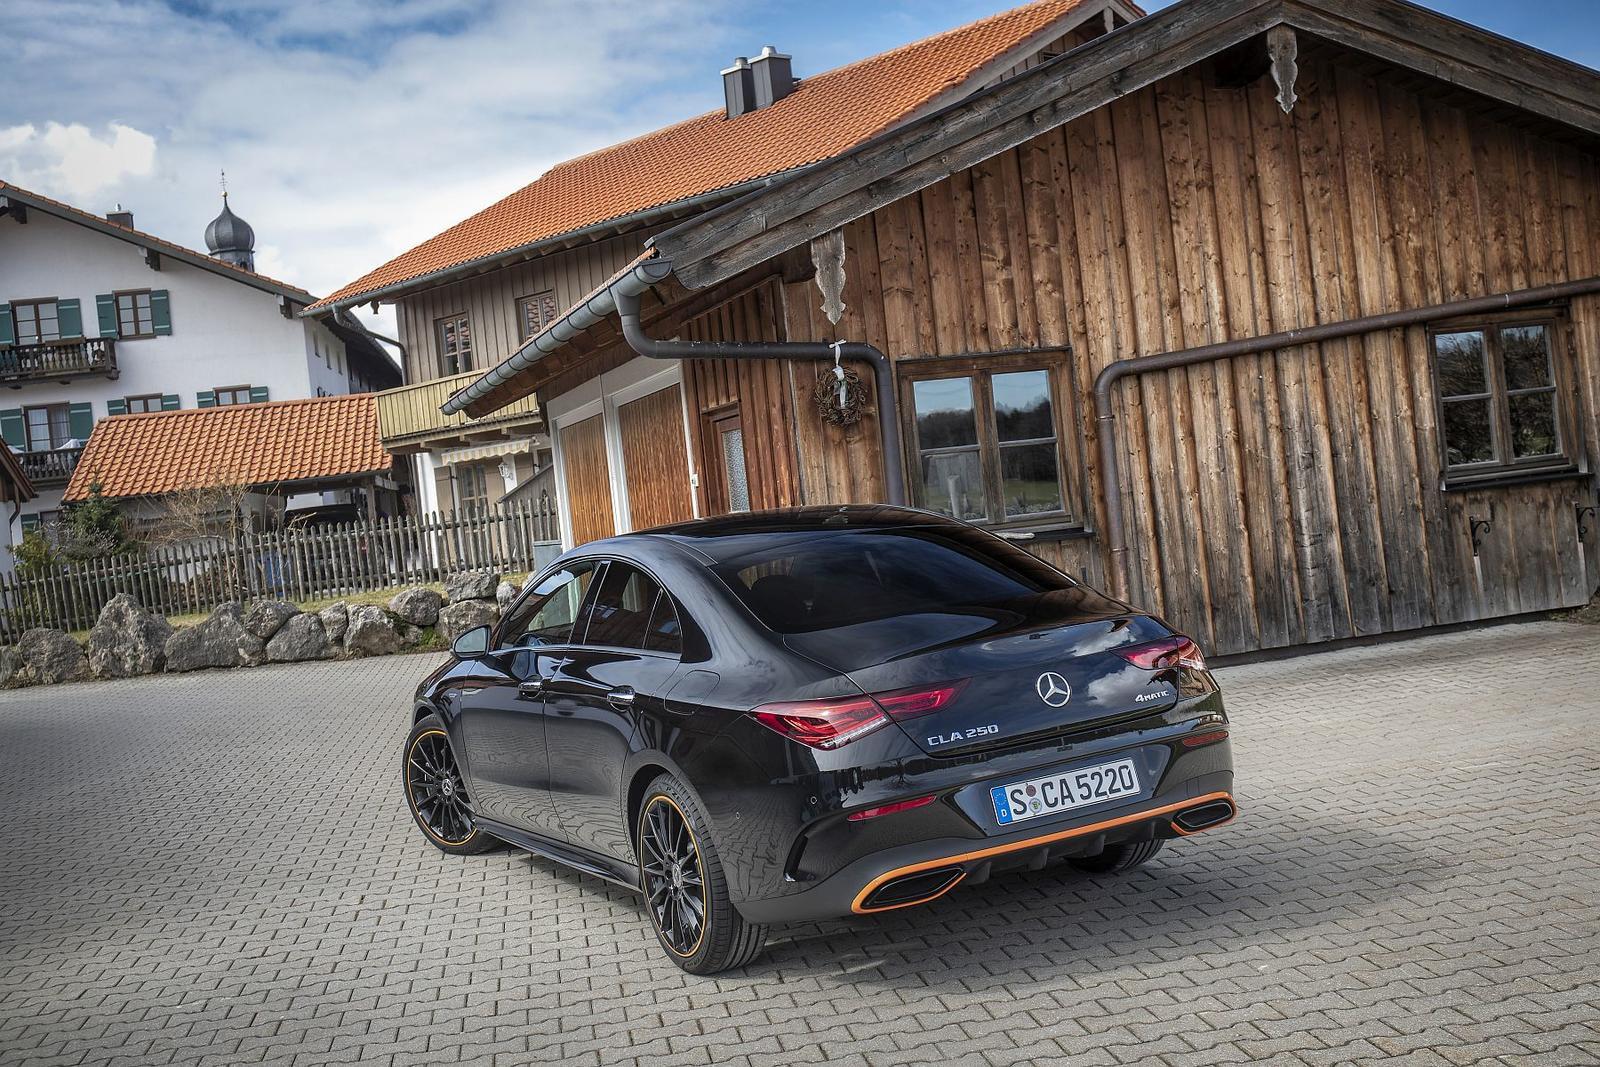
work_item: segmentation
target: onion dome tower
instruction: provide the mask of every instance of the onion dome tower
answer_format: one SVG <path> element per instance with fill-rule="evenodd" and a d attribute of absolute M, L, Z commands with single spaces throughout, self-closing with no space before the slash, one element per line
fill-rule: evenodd
<path fill-rule="evenodd" d="M 205 243 L 210 254 L 223 261 L 246 270 L 254 271 L 254 232 L 250 225 L 230 210 L 224 176 L 223 203 L 221 213 L 209 223 L 205 231 Z"/>

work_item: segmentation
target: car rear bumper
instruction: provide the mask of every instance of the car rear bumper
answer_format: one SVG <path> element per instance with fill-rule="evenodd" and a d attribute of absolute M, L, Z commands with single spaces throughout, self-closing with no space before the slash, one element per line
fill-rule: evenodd
<path fill-rule="evenodd" d="M 764 924 L 800 921 L 892 910 L 929 902 L 961 884 L 985 881 L 994 870 L 1039 869 L 1051 862 L 1076 855 L 1092 855 L 1120 842 L 1189 836 L 1231 821 L 1237 811 L 1233 796 L 1233 775 L 1230 769 L 1185 779 L 1163 794 L 1090 814 L 1064 825 L 1058 822 L 982 839 L 944 838 L 910 843 L 859 858 L 812 887 L 777 897 L 736 902 L 741 913 L 750 921 Z"/>

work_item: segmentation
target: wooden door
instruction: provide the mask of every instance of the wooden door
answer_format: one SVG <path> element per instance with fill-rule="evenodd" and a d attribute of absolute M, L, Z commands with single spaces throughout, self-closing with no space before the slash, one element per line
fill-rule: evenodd
<path fill-rule="evenodd" d="M 751 509 L 741 413 L 736 407 L 707 415 L 704 420 L 702 435 L 706 467 L 705 476 L 709 514 L 715 515 L 747 511 Z"/>
<path fill-rule="evenodd" d="M 615 527 L 603 416 L 597 415 L 561 428 L 559 432 L 566 492 L 565 506 L 570 510 L 570 521 L 574 546 L 613 535 Z"/>
<path fill-rule="evenodd" d="M 693 518 L 693 507 L 683 426 L 682 392 L 677 384 L 618 407 L 617 413 L 628 498 L 630 529 L 640 530 Z"/>

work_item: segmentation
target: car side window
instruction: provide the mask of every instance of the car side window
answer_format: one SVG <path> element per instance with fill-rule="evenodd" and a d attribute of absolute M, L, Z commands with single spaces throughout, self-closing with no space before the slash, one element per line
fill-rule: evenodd
<path fill-rule="evenodd" d="M 587 633 L 579 642 L 588 645 L 640 649 L 650 648 L 650 638 L 653 615 L 662 589 L 653 579 L 635 567 L 613 561 L 607 568 L 590 609 Z"/>
<path fill-rule="evenodd" d="M 681 624 L 675 607 L 669 594 L 662 589 L 657 596 L 645 637 L 645 647 L 652 651 L 682 655 Z"/>
<path fill-rule="evenodd" d="M 566 644 L 571 639 L 574 625 L 600 565 L 599 561 L 580 561 L 546 577 L 534 591 L 508 615 L 500 629 L 496 648 L 502 650 Z"/>

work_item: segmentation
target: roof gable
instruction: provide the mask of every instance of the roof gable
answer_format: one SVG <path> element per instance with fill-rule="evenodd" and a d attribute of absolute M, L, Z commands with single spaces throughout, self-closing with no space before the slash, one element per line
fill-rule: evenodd
<path fill-rule="evenodd" d="M 1118 10 L 1137 10 L 1114 0 L 1041 0 L 801 81 L 791 94 L 769 106 L 729 120 L 720 109 L 557 165 L 533 182 L 338 290 L 316 306 L 353 303 L 398 290 L 471 265 L 530 250 L 542 243 L 702 197 L 736 191 L 749 184 L 833 156 L 917 114 L 956 91 L 981 85 L 1029 46 L 1037 47 L 1115 4 Z"/>
<path fill-rule="evenodd" d="M 179 245 L 145 232 L 115 224 L 99 216 L 4 181 L 0 179 L 0 197 L 7 205 L 16 204 L 84 227 L 113 238 L 255 288 L 281 296 L 303 305 L 316 301 L 315 295 L 301 288 L 225 262 L 202 252 Z"/>
<path fill-rule="evenodd" d="M 1600 134 L 1600 73 L 1401 0 L 1186 0 L 1086 44 L 1028 72 L 877 137 L 820 164 L 657 234 L 650 242 L 684 284 L 694 289 L 711 285 L 1102 106 L 1281 25 L 1417 71 L 1595 136 Z"/>
<path fill-rule="evenodd" d="M 232 484 L 260 487 L 357 476 L 390 469 L 393 457 L 381 446 L 374 393 L 200 409 L 109 417 L 96 424 L 62 499 L 67 502 L 85 499 L 96 484 L 105 496 L 115 498 L 156 495 L 189 489 Z"/>

